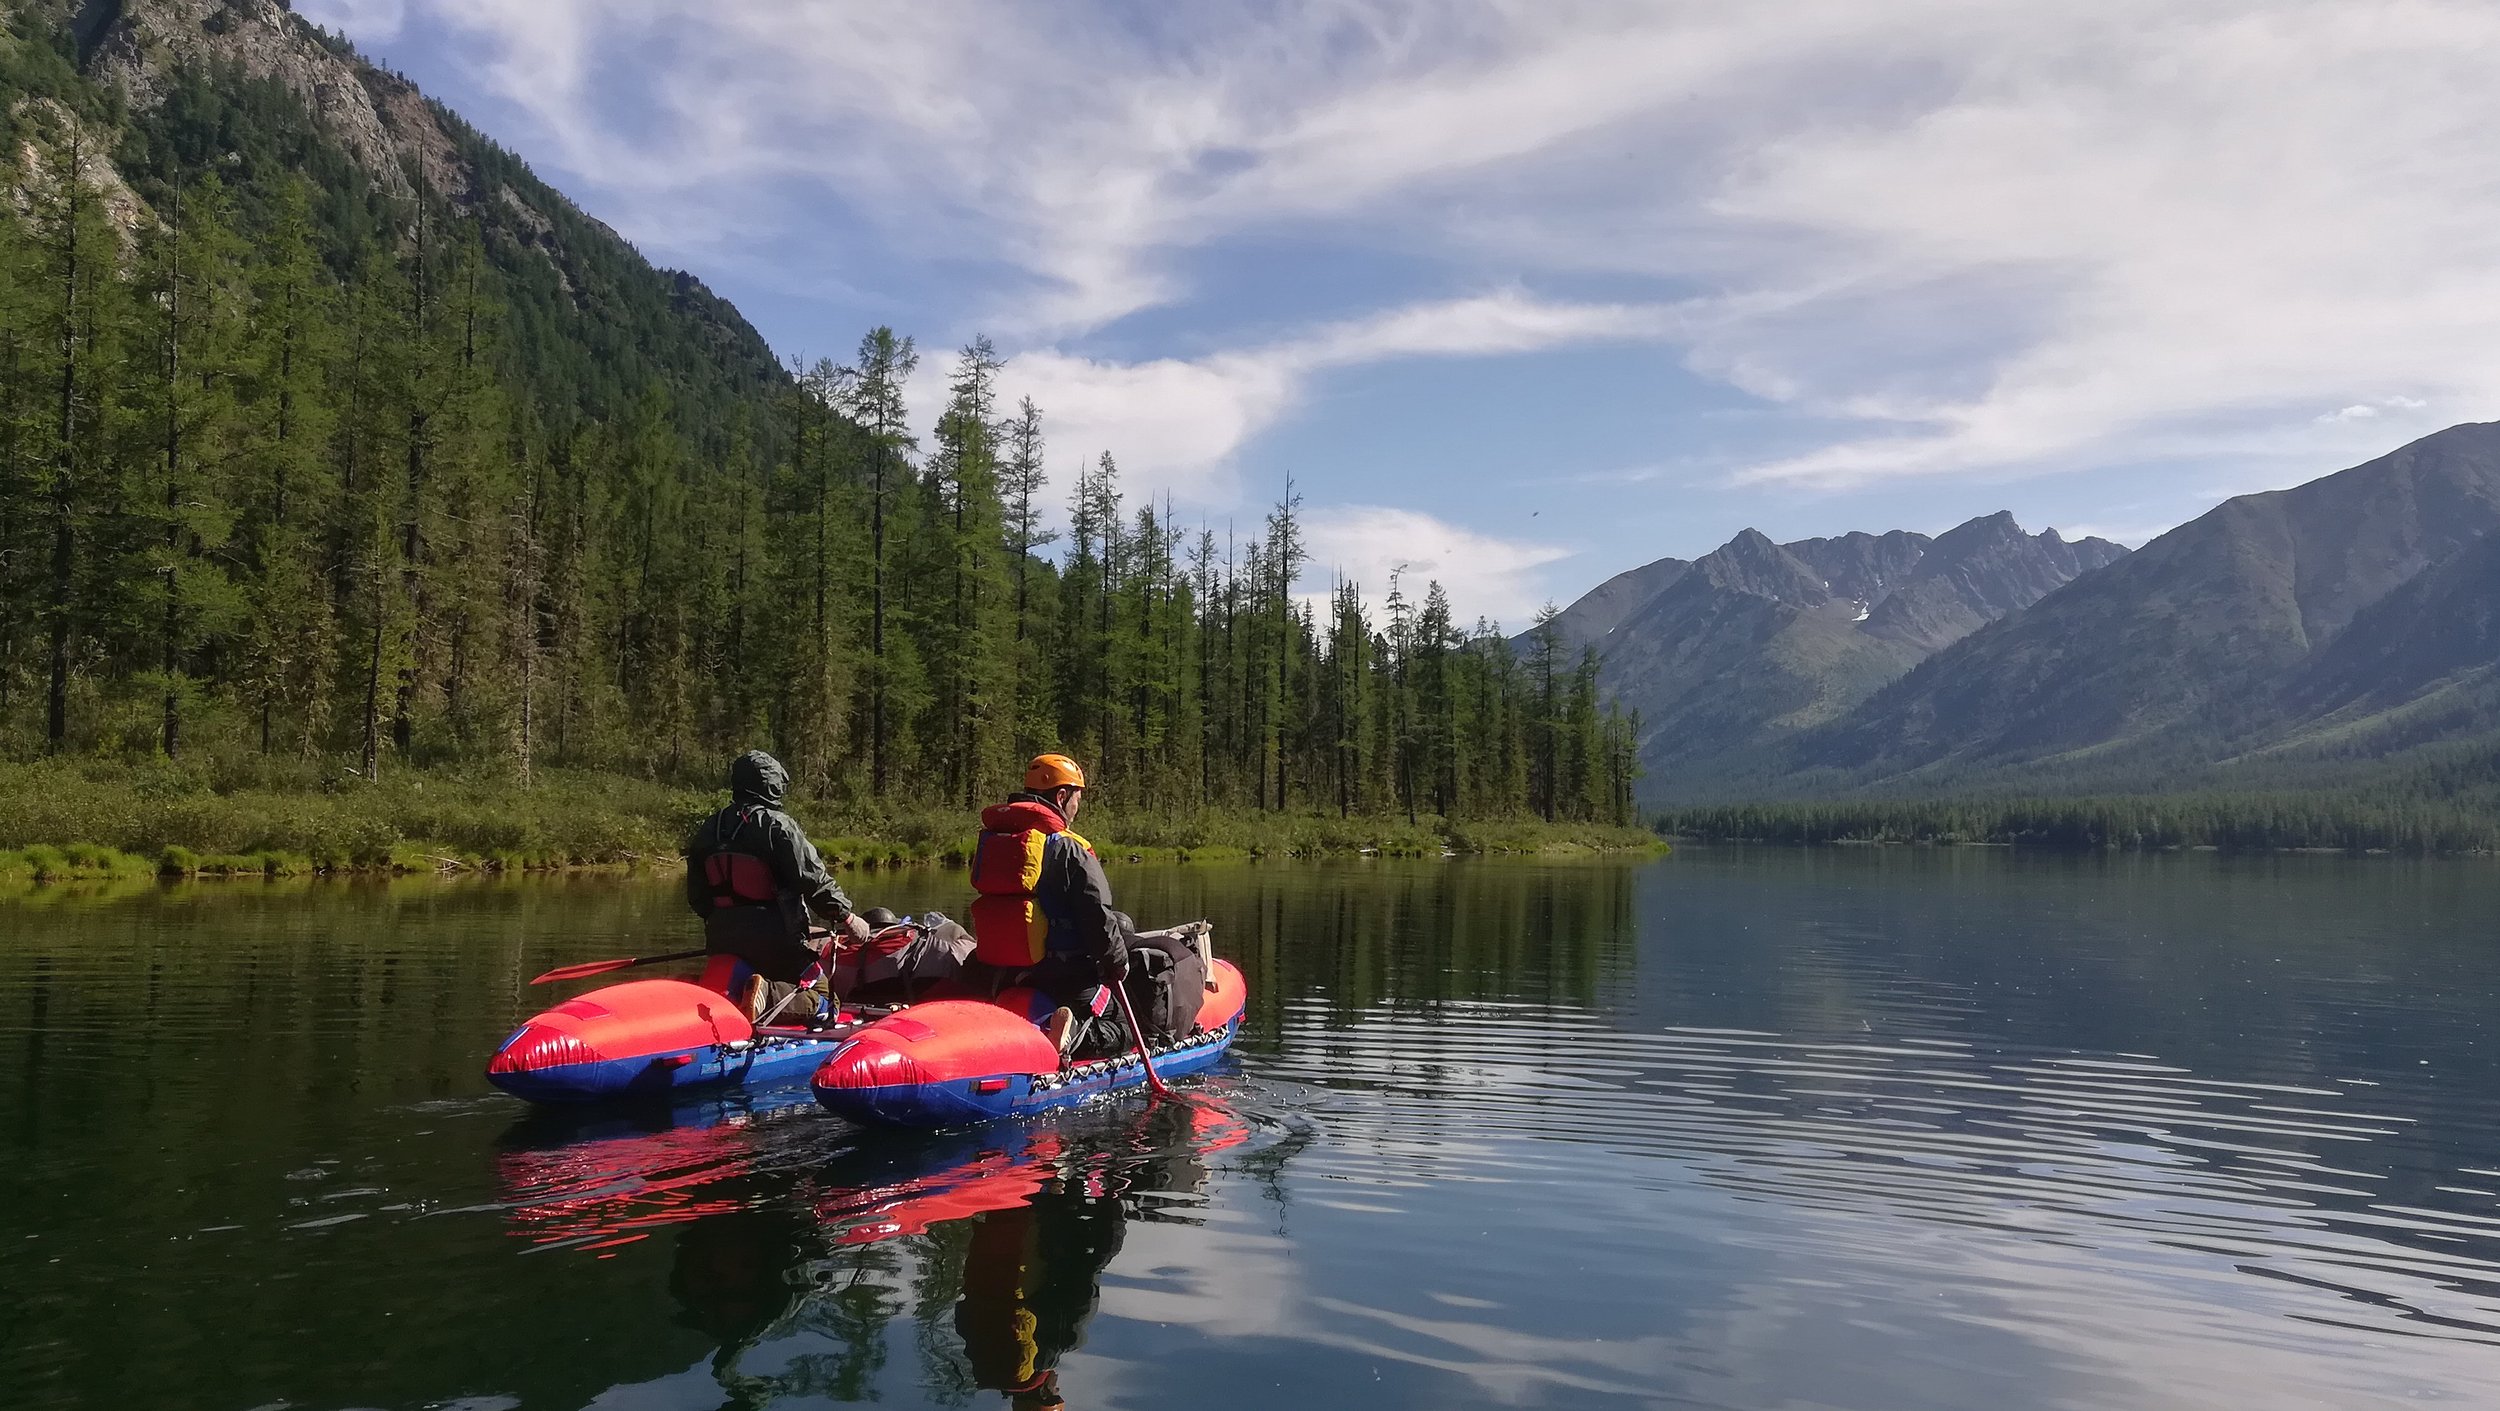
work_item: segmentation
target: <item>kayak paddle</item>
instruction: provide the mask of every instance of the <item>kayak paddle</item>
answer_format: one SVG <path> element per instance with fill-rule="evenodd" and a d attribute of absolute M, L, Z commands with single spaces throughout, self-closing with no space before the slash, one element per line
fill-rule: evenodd
<path fill-rule="evenodd" d="M 577 979 L 623 969 L 700 957 L 708 953 L 705 948 L 645 957 L 625 958 L 581 963 L 555 968 L 536 977 L 529 983 L 542 984 Z"/>
<path fill-rule="evenodd" d="M 1149 1087 L 1159 1097 L 1173 1097 L 1172 1092 L 1157 1072 L 1124 984 L 1114 983 L 1111 987 L 1119 1000 L 1120 1006 L 1136 1045 L 1137 1053 L 1143 1064 Z"/>

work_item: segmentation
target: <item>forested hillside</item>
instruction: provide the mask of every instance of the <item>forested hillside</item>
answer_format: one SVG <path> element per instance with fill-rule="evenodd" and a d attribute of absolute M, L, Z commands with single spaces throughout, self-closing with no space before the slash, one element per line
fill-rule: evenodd
<path fill-rule="evenodd" d="M 0 117 L 15 164 L 0 211 L 0 746 L 26 788 L 52 789 L 61 760 L 119 761 L 163 789 L 325 787 L 431 769 L 525 785 L 551 767 L 710 785 L 733 750 L 772 747 L 819 799 L 864 810 L 965 805 L 1011 786 L 1019 760 L 1048 745 L 1087 757 L 1121 806 L 1611 820 L 1631 816 L 1630 730 L 1598 705 L 1593 663 L 1516 653 L 1491 624 L 1457 624 L 1437 585 L 1372 606 L 1350 584 L 1321 612 L 1293 591 L 1305 557 L 1292 493 L 1242 542 L 1123 494 L 1113 448 L 1050 447 L 1045 409 L 998 403 L 999 360 L 983 340 L 947 356 L 950 393 L 931 437 L 901 392 L 921 355 L 907 336 L 874 329 L 851 361 L 783 369 L 738 315 L 688 276 L 655 269 L 489 141 L 267 0 L 135 0 L 113 7 L 14 6 L 0 52 Z M 61 841 L 22 811 L 0 842 Z M 1053 485 L 1045 461 L 1086 469 Z"/>

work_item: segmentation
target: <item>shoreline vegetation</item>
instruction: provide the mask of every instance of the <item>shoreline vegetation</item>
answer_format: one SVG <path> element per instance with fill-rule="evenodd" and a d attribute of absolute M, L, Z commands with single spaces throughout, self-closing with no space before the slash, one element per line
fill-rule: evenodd
<path fill-rule="evenodd" d="M 675 867 L 683 838 L 728 796 L 603 772 L 540 770 L 532 783 L 446 771 L 407 771 L 373 784 L 356 775 L 211 781 L 189 770 L 88 761 L 0 764 L 0 885 L 119 879 L 567 872 Z M 1208 809 L 1127 813 L 1108 801 L 1089 812 L 1087 832 L 1109 862 L 1200 862 L 1334 856 L 1434 857 L 1456 854 L 1565 855 L 1664 849 L 1657 835 L 1635 828 L 1530 818 L 1488 821 Z M 801 798 L 793 808 L 837 873 L 963 862 L 978 822 L 972 811 L 941 808 L 861 811 Z"/>
<path fill-rule="evenodd" d="M 1995 846 L 2070 851 L 2322 852 L 2424 856 L 2500 854 L 2500 808 L 2409 795 L 2378 798 L 2361 792 L 2273 792 L 2043 798 L 1823 801 L 1679 806 L 1659 815 L 1657 829 L 1667 838 L 1709 843 L 1751 843 L 1794 846 L 1853 845 Z"/>

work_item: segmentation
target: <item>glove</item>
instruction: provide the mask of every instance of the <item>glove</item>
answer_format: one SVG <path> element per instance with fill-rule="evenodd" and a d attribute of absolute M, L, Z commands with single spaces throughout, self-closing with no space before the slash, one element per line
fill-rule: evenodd
<path fill-rule="evenodd" d="M 1104 983 L 1114 985 L 1124 984 L 1129 972 L 1129 959 L 1124 948 L 1105 958 L 1100 967 Z"/>
<path fill-rule="evenodd" d="M 855 912 L 845 918 L 843 925 L 845 930 L 855 944 L 864 944 L 871 939 L 871 930 L 863 918 Z"/>

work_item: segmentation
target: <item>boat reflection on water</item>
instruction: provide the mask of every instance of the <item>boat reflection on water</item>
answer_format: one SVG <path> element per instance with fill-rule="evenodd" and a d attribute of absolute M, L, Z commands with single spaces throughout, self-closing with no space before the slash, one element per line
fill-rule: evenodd
<path fill-rule="evenodd" d="M 1215 1157 L 1252 1139 L 1257 1124 L 1203 1091 L 1184 1100 L 1100 1105 L 1045 1120 L 930 1134 L 843 1132 L 831 1151 L 817 1114 L 721 1106 L 644 1119 L 644 1130 L 539 1127 L 510 1134 L 499 1157 L 512 1233 L 540 1248 L 571 1248 L 606 1259 L 656 1235 L 674 1238 L 667 1281 L 679 1323 L 715 1341 L 708 1374 L 732 1406 L 760 1406 L 786 1394 L 855 1399 L 874 1394 L 890 1372 L 906 1372 L 920 1388 L 1000 1394 L 1018 1410 L 1060 1406 L 1059 1363 L 1082 1342 L 1130 1220 L 1194 1221 Z M 916 1347 L 921 1366 L 886 1369 L 894 1345 Z M 917 1334 L 888 1341 L 888 1326 L 916 1320 Z"/>
<path fill-rule="evenodd" d="M 804 1087 L 771 1101 L 730 1094 L 654 1108 L 610 1111 L 536 1110 L 505 1131 L 496 1160 L 512 1234 L 536 1246 L 575 1249 L 606 1257 L 663 1229 L 748 1208 L 755 1193 L 746 1183 L 773 1162 L 775 1125 L 785 1128 L 813 1116 Z"/>
<path fill-rule="evenodd" d="M 952 1274 L 922 1280 L 918 1292 L 923 1309 L 953 1297 L 952 1323 L 975 1388 L 1006 1393 L 1018 1409 L 1059 1406 L 1058 1367 L 1062 1356 L 1080 1345 L 1099 1300 L 1102 1274 L 1120 1250 L 1130 1219 L 1180 1218 L 1172 1200 L 1203 1194 L 1212 1156 L 1247 1141 L 1253 1127 L 1232 1111 L 1203 1099 L 1158 1102 L 1108 1123 L 1022 1125 L 909 1147 L 866 1148 L 858 1155 L 886 1165 L 886 1175 L 823 1190 L 817 1211 L 846 1248 L 924 1234 L 961 1238 L 961 1257 Z"/>

